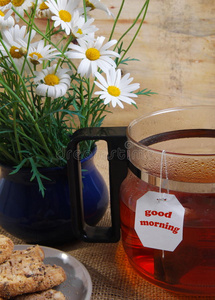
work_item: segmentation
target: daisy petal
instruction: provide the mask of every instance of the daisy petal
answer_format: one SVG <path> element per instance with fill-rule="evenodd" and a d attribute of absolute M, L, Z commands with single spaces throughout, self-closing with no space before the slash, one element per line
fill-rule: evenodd
<path fill-rule="evenodd" d="M 95 74 L 95 78 L 96 76 L 99 81 L 100 81 L 101 85 L 103 85 L 106 89 L 108 86 L 108 85 L 106 81 L 102 75 L 98 72 Z M 96 81 L 95 82 L 96 84 Z"/>

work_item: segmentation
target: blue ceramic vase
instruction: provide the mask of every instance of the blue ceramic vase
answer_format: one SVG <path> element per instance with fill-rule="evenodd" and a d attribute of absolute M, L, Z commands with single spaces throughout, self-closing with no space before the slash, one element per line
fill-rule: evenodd
<path fill-rule="evenodd" d="M 23 169 L 14 175 L 10 175 L 12 169 L 4 166 L 0 166 L 0 224 L 6 231 L 28 243 L 38 243 L 44 245 L 53 245 L 74 240 L 73 228 L 71 216 L 71 206 L 67 175 L 67 168 L 52 168 L 42 169 L 39 171 L 51 180 L 44 182 L 45 190 L 44 198 L 39 191 L 37 182 L 29 182 L 32 175 L 29 169 Z M 98 223 L 105 213 L 108 205 L 108 191 L 103 178 L 94 164 L 95 149 L 90 156 L 81 161 L 83 179 L 83 197 L 85 221 L 90 225 L 94 225 Z"/>

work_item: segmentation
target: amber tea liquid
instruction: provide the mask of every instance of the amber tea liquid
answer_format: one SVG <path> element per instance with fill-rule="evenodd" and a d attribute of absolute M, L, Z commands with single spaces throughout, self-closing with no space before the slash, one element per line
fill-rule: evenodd
<path fill-rule="evenodd" d="M 196 192 L 196 183 L 189 183 L 190 192 L 170 190 L 169 193 L 174 194 L 185 208 L 185 212 L 183 234 L 183 240 L 173 252 L 147 248 L 142 245 L 134 229 L 135 212 L 136 202 L 142 195 L 149 191 L 159 191 L 159 187 L 140 179 L 130 170 L 121 187 L 120 209 L 122 238 L 124 248 L 133 267 L 147 280 L 159 286 L 171 291 L 195 295 L 215 295 L 215 187 L 213 192 L 213 183 L 204 184 L 199 182 L 198 186 L 205 185 L 210 192 Z M 180 138 L 180 145 L 186 138 L 186 144 L 189 139 L 193 139 L 195 143 L 201 147 L 200 154 L 207 143 L 213 147 L 214 140 L 214 131 L 204 130 L 200 134 L 200 130 L 191 130 L 162 134 L 162 136 L 156 136 L 143 142 L 154 146 L 155 144 L 162 149 L 166 140 L 170 140 L 174 138 L 176 146 Z"/>

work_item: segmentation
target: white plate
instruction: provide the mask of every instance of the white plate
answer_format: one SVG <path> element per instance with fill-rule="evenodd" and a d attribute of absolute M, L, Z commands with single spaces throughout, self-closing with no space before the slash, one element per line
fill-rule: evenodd
<path fill-rule="evenodd" d="M 76 259 L 70 255 L 66 253 L 56 249 L 48 247 L 40 246 L 44 250 L 45 256 L 44 263 L 53 265 L 54 264 L 61 266 L 64 269 L 67 276 L 67 280 L 55 289 L 62 292 L 65 296 L 67 300 L 90 300 L 92 292 L 92 283 L 91 278 L 86 268 Z M 15 245 L 14 250 L 22 250 L 33 245 Z"/>

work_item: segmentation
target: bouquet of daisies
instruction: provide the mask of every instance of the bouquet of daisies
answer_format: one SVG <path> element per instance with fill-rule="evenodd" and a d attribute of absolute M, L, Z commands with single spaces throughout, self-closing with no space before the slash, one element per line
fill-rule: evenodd
<path fill-rule="evenodd" d="M 113 16 L 107 7 L 98 0 L 90 0 L 5 0 L 0 2 L 0 69 L 0 162 L 6 165 L 13 166 L 15 173 L 23 167 L 30 167 L 32 171 L 32 179 L 37 178 L 42 193 L 43 191 L 39 167 L 65 166 L 66 162 L 64 155 L 58 155 L 66 148 L 69 141 L 69 135 L 79 128 L 101 126 L 110 105 L 124 107 L 124 104 L 135 104 L 135 99 L 139 94 L 146 95 L 153 94 L 150 90 L 139 90 L 139 83 L 132 83 L 133 79 L 129 74 L 122 75 L 120 65 L 129 63 L 130 58 L 126 56 L 138 33 L 144 21 L 150 0 L 145 0 L 133 23 L 122 35 L 117 41 L 112 38 L 126 0 L 122 0 L 117 16 Z M 99 9 L 108 14 L 113 21 L 113 28 L 107 37 L 99 36 L 99 29 L 94 25 L 93 12 Z M 129 45 L 124 49 L 123 38 L 136 24 L 137 28 Z M 91 151 L 95 143 L 87 141 L 81 145 L 81 151 L 82 157 Z M 40 20 L 46 24 L 44 30 L 40 29 Z"/>

